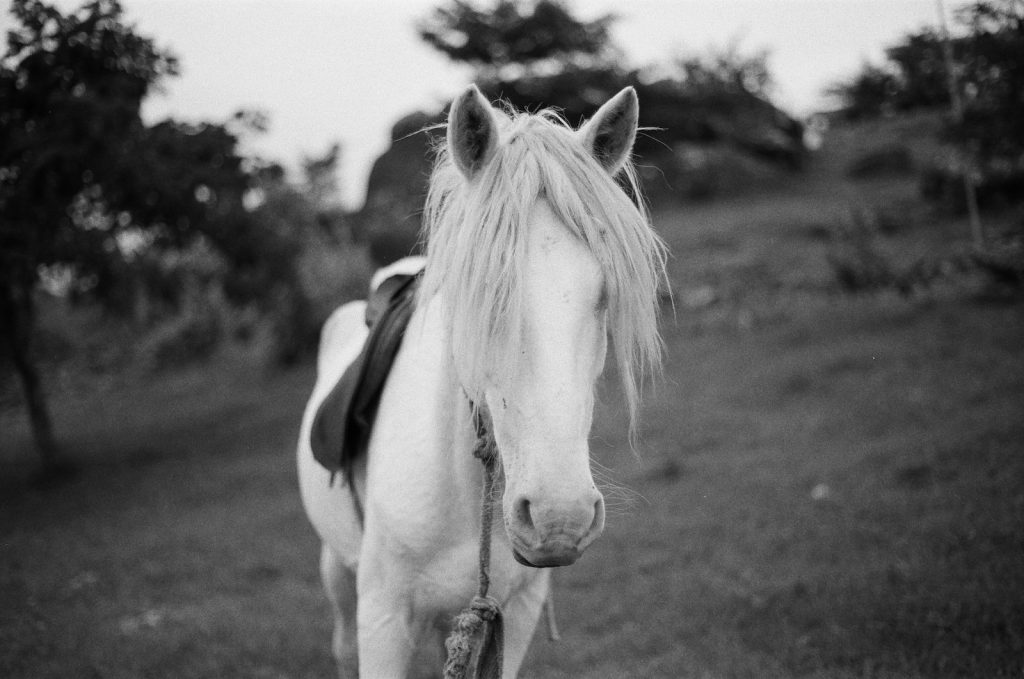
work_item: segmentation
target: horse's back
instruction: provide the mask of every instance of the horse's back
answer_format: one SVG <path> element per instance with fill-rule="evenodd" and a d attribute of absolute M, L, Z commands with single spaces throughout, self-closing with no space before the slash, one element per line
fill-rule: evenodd
<path fill-rule="evenodd" d="M 362 530 L 351 489 L 339 478 L 332 479 L 329 471 L 317 463 L 313 455 L 310 438 L 313 422 L 320 406 L 361 351 L 369 333 L 365 320 L 366 301 L 357 301 L 342 305 L 332 313 L 322 328 L 317 361 L 317 380 L 304 412 L 298 448 L 299 483 L 304 506 L 311 522 L 323 541 L 332 547 L 348 567 L 354 567 L 357 562 Z M 423 268 L 423 257 L 407 257 L 377 271 L 372 280 L 370 288 L 374 289 L 390 276 L 397 274 L 414 274 Z M 355 481 L 359 495 L 365 498 L 365 460 L 356 462 Z"/>
<path fill-rule="evenodd" d="M 339 479 L 332 479 L 331 473 L 314 460 L 310 439 L 313 421 L 320 406 L 346 369 L 357 357 L 368 334 L 364 319 L 366 301 L 357 301 L 345 304 L 334 311 L 322 328 L 317 361 L 317 380 L 303 416 L 298 447 L 298 477 L 303 504 L 311 522 L 323 541 L 331 546 L 347 566 L 354 567 L 357 561 L 362 532 L 350 488 Z"/>
<path fill-rule="evenodd" d="M 318 385 L 333 378 L 334 382 L 354 359 L 368 334 L 364 322 L 366 302 L 362 300 L 340 305 L 328 318 L 323 325 L 318 349 L 317 380 Z M 356 353 L 351 353 L 353 347 Z"/>

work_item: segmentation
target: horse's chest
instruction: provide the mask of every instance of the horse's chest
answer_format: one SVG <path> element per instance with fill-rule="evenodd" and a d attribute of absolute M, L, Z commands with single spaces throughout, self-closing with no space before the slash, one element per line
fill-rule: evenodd
<path fill-rule="evenodd" d="M 453 615 L 465 607 L 476 593 L 478 586 L 479 545 L 477 541 L 471 541 L 437 554 L 426 567 L 418 570 L 413 579 L 413 604 L 419 610 L 444 616 Z M 491 558 L 489 595 L 504 603 L 528 587 L 539 572 L 518 567 L 511 559 Z M 492 544 L 492 555 L 500 548 L 497 537 Z"/>

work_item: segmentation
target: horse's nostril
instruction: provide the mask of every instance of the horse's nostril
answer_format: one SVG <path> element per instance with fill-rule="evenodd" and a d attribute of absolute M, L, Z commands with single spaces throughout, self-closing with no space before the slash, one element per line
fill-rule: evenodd
<path fill-rule="evenodd" d="M 533 529 L 534 525 L 530 509 L 530 501 L 524 497 L 521 497 L 516 503 L 515 507 L 516 517 L 520 524 L 525 528 L 529 530 Z"/>
<path fill-rule="evenodd" d="M 605 517 L 605 508 L 603 499 L 598 499 L 594 505 L 594 517 L 589 530 L 590 533 L 599 533 L 603 530 Z"/>

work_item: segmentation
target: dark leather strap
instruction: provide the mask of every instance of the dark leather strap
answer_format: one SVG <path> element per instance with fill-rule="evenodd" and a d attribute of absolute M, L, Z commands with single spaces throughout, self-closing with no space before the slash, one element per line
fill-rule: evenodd
<path fill-rule="evenodd" d="M 311 434 L 311 445 L 315 459 L 333 474 L 341 472 L 345 482 L 351 485 L 355 462 L 366 452 L 381 393 L 400 345 L 413 310 L 415 296 L 421 274 L 409 275 L 400 274 L 388 278 L 368 298 L 366 310 L 366 321 L 370 331 L 362 350 L 321 404 L 314 419 Z"/>

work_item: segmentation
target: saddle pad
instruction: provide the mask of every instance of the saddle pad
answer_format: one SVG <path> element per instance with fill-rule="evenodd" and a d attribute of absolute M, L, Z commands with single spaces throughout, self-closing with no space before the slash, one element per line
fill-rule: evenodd
<path fill-rule="evenodd" d="M 311 430 L 311 446 L 315 459 L 331 473 L 332 484 L 336 473 L 341 472 L 346 483 L 352 484 L 354 462 L 366 452 L 381 393 L 413 311 L 415 294 L 421 275 L 396 274 L 381 283 L 368 299 L 365 316 L 369 334 L 362 350 L 318 408 Z"/>

